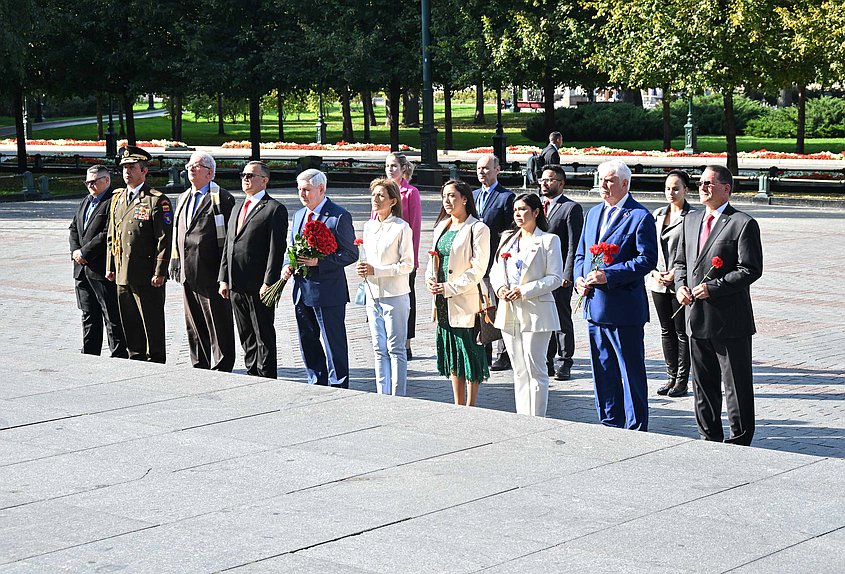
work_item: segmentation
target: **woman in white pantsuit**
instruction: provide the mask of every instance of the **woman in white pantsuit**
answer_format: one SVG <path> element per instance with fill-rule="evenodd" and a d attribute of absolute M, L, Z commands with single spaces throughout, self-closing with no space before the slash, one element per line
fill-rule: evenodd
<path fill-rule="evenodd" d="M 561 286 L 563 278 L 563 264 L 559 236 L 545 232 L 547 222 L 540 198 L 534 194 L 524 194 L 516 198 L 514 205 L 515 231 L 503 234 L 490 275 L 491 283 L 499 299 L 495 326 L 501 329 L 505 345 L 511 358 L 514 375 L 515 400 L 517 413 L 545 417 L 548 399 L 549 377 L 546 362 L 546 353 L 552 331 L 560 330 L 560 323 L 552 291 Z"/>

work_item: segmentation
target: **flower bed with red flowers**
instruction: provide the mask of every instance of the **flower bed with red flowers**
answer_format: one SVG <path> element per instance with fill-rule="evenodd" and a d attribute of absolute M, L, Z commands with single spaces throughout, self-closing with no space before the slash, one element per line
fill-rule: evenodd
<path fill-rule="evenodd" d="M 105 140 L 86 140 L 64 139 L 49 140 L 41 139 L 27 139 L 27 145 L 53 146 L 105 147 L 106 143 Z M 138 141 L 136 145 L 142 147 L 158 147 L 162 148 L 171 147 L 187 147 L 187 144 L 178 141 L 164 140 L 149 140 L 147 141 Z M 0 139 L 0 145 L 17 145 L 17 138 Z M 117 147 L 122 147 L 127 145 L 128 141 L 124 139 L 117 142 Z"/>
<path fill-rule="evenodd" d="M 664 151 L 642 150 L 627 150 L 603 146 L 582 148 L 564 147 L 559 148 L 560 155 L 606 156 L 641 157 L 728 157 L 726 152 L 715 153 L 711 152 L 703 152 L 691 155 L 687 154 L 682 151 L 672 149 Z M 830 160 L 840 161 L 845 159 L 845 151 L 840 153 L 824 152 L 809 154 L 800 154 L 784 152 L 776 152 L 762 149 L 749 152 L 738 152 L 738 158 L 761 159 L 797 159 Z M 541 148 L 534 146 L 509 146 L 507 151 L 517 154 L 529 154 L 533 152 L 540 152 Z M 467 150 L 468 153 L 493 153 L 493 147 L 480 147 Z"/>
<path fill-rule="evenodd" d="M 334 144 L 321 144 L 313 143 L 303 144 L 284 142 L 263 142 L 259 145 L 261 149 L 295 150 L 318 151 L 368 151 L 387 152 L 391 151 L 390 145 L 384 144 L 349 143 L 342 140 Z M 229 141 L 224 143 L 221 147 L 226 148 L 250 148 L 252 144 L 248 141 Z M 419 151 L 405 144 L 404 144 L 399 144 L 399 151 Z"/>

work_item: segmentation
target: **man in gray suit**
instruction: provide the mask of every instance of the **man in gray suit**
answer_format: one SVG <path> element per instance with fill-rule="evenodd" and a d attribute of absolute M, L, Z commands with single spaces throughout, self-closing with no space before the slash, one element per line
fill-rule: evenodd
<path fill-rule="evenodd" d="M 578 203 L 568 198 L 562 193 L 566 183 L 566 172 L 561 165 L 547 165 L 538 181 L 545 211 L 549 226 L 548 231 L 555 234 L 560 238 L 562 255 L 564 260 L 564 271 L 562 283 L 553 293 L 562 329 L 553 333 L 548 347 L 547 362 L 549 374 L 554 376 L 556 380 L 570 380 L 575 348 L 574 329 L 571 313 L 571 298 L 573 290 L 573 261 L 583 227 L 583 209 Z M 555 355 L 561 361 L 560 366 L 555 369 Z"/>
<path fill-rule="evenodd" d="M 186 168 L 191 186 L 178 199 L 173 225 L 173 245 L 170 266 L 170 278 L 182 284 L 184 312 L 191 359 L 193 367 L 231 372 L 235 361 L 234 323 L 231 302 L 218 293 L 218 279 L 227 226 L 235 201 L 232 195 L 213 181 L 216 170 L 215 158 L 204 152 L 194 152 L 189 158 Z"/>
<path fill-rule="evenodd" d="M 734 187 L 733 176 L 725 166 L 713 165 L 704 170 L 699 181 L 699 198 L 706 209 L 692 212 L 683 221 L 683 242 L 678 247 L 675 260 L 676 297 L 681 304 L 689 306 L 688 319 L 695 399 L 695 413 L 701 439 L 744 445 L 751 445 L 755 426 L 751 343 L 755 328 L 749 286 L 762 275 L 763 257 L 759 226 L 753 218 L 730 205 L 729 200 Z M 731 434 L 725 439 L 721 420 L 723 382 Z"/>

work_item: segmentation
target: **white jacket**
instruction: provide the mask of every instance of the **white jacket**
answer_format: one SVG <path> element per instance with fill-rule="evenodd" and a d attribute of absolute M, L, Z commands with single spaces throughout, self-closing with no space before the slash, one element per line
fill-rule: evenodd
<path fill-rule="evenodd" d="M 475 317 L 480 309 L 478 286 L 484 277 L 489 260 L 490 240 L 490 230 L 486 225 L 470 215 L 459 228 L 451 248 L 448 271 L 444 287 L 444 296 L 447 301 L 450 326 L 468 328 L 474 325 Z M 446 218 L 434 228 L 432 250 L 436 250 L 437 243 L 450 224 L 451 218 Z M 437 280 L 437 268 L 432 264 L 430 256 L 425 278 Z M 435 297 L 432 301 L 432 318 L 436 320 Z"/>
<path fill-rule="evenodd" d="M 523 298 L 509 302 L 500 300 L 498 305 L 495 326 L 502 330 L 518 328 L 520 332 L 539 332 L 560 330 L 560 323 L 556 305 L 552 291 L 561 286 L 563 275 L 563 262 L 559 237 L 555 234 L 536 229 L 531 238 L 520 238 L 520 248 L 528 251 L 520 279 L 519 287 Z M 494 292 L 508 285 L 508 279 L 501 256 L 502 244 L 512 242 L 512 232 L 504 232 L 495 262 L 490 270 L 490 279 Z"/>
<path fill-rule="evenodd" d="M 373 266 L 374 274 L 366 277 L 372 296 L 378 299 L 399 296 L 411 292 L 408 277 L 414 268 L 413 240 L 411 227 L 403 220 L 392 215 L 383 221 L 369 220 L 365 223 L 363 233 L 363 245 L 367 263 Z"/>

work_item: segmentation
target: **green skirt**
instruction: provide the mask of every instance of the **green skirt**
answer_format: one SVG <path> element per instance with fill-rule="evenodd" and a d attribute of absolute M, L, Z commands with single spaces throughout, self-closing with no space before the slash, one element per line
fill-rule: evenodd
<path fill-rule="evenodd" d="M 485 349 L 482 345 L 478 345 L 475 340 L 474 329 L 470 328 L 457 328 L 439 323 L 436 329 L 437 370 L 439 374 L 448 377 L 454 374 L 473 383 L 479 383 L 489 378 L 489 371 Z"/>

